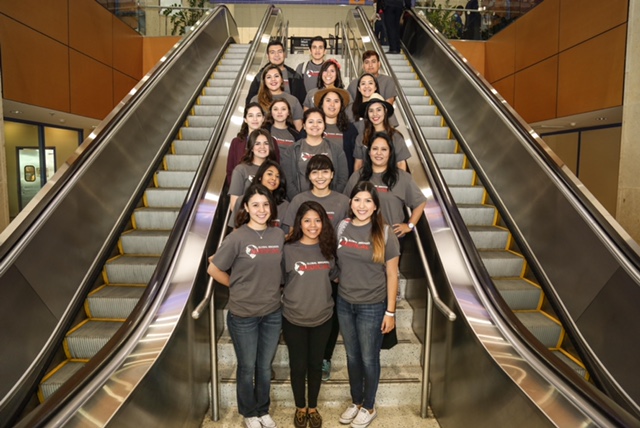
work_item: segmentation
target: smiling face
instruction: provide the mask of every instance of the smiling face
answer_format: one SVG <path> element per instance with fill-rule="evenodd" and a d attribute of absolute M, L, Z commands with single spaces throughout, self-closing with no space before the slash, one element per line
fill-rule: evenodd
<path fill-rule="evenodd" d="M 249 133 L 257 129 L 259 129 L 262 125 L 264 120 L 264 116 L 262 112 L 262 109 L 256 106 L 254 106 L 249 108 L 244 119 L 247 124 L 249 129 Z"/>
<path fill-rule="evenodd" d="M 386 140 L 383 138 L 377 137 L 372 143 L 369 150 L 369 155 L 371 159 L 373 166 L 381 169 L 385 169 L 388 165 L 389 160 L 390 156 L 390 148 Z"/>
<path fill-rule="evenodd" d="M 271 114 L 273 118 L 276 123 L 284 123 L 289 115 L 289 110 L 288 106 L 285 102 L 279 101 L 281 102 L 276 102 L 272 105 L 271 110 Z"/>
<path fill-rule="evenodd" d="M 333 65 L 329 65 L 325 71 L 323 71 L 321 77 L 325 87 L 330 87 L 334 85 L 337 77 L 337 73 L 336 66 L 332 64 Z"/>
<path fill-rule="evenodd" d="M 268 48 L 267 56 L 270 63 L 275 65 L 280 66 L 284 63 L 285 55 L 283 47 L 278 45 L 273 45 Z"/>
<path fill-rule="evenodd" d="M 258 194 L 253 194 L 244 207 L 249 216 L 249 227 L 260 229 L 266 227 L 270 217 L 270 206 L 268 198 L 264 195 Z"/>
<path fill-rule="evenodd" d="M 312 210 L 308 210 L 303 216 L 300 224 L 302 233 L 306 244 L 318 243 L 319 237 L 322 230 L 322 220 L 320 216 L 316 211 Z"/>
<path fill-rule="evenodd" d="M 312 60 L 316 63 L 321 63 L 325 55 L 325 50 L 326 50 L 322 41 L 313 41 L 310 47 L 310 51 Z"/>
<path fill-rule="evenodd" d="M 280 175 L 278 169 L 274 166 L 270 166 L 264 173 L 260 179 L 260 183 L 264 185 L 268 190 L 272 192 L 276 190 L 280 185 Z"/>
<path fill-rule="evenodd" d="M 323 169 L 321 170 L 312 170 L 309 174 L 309 180 L 314 188 L 319 191 L 324 191 L 329 187 L 334 176 L 334 173 L 329 169 Z"/>
<path fill-rule="evenodd" d="M 367 114 L 368 118 L 375 127 L 380 127 L 383 123 L 386 116 L 386 111 L 385 107 L 382 103 L 376 102 L 369 105 L 367 109 Z"/>
<path fill-rule="evenodd" d="M 365 73 L 369 73 L 372 74 L 377 77 L 379 72 L 380 67 L 380 63 L 377 57 L 375 56 L 370 56 L 370 57 L 364 60 L 363 63 L 363 69 Z"/>
<path fill-rule="evenodd" d="M 340 112 L 341 106 L 341 100 L 338 94 L 334 92 L 328 92 L 323 98 L 321 107 L 327 118 L 336 118 Z"/>
<path fill-rule="evenodd" d="M 366 191 L 357 192 L 354 196 L 351 201 L 351 209 L 355 217 L 354 224 L 358 225 L 362 225 L 366 224 L 370 222 L 373 215 L 377 208 L 373 200 L 372 194 Z"/>
<path fill-rule="evenodd" d="M 373 77 L 369 76 L 363 76 L 360 80 L 358 87 L 359 92 L 362 94 L 363 100 L 368 100 L 371 96 L 377 89 L 375 81 Z"/>
<path fill-rule="evenodd" d="M 283 80 L 280 71 L 276 69 L 271 69 L 264 75 L 266 88 L 273 93 L 280 93 Z"/>
<path fill-rule="evenodd" d="M 266 136 L 261 134 L 257 137 L 254 145 L 252 149 L 254 162 L 259 161 L 257 162 L 263 161 L 269 156 L 270 150 L 268 139 Z"/>
<path fill-rule="evenodd" d="M 306 132 L 308 137 L 322 137 L 325 129 L 325 124 L 321 114 L 317 112 L 314 112 L 309 114 L 304 124 L 304 128 Z"/>

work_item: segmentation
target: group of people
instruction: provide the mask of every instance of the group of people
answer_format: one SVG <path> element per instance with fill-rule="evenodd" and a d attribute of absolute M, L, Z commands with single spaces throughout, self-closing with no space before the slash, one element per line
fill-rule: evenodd
<path fill-rule="evenodd" d="M 425 207 L 426 199 L 406 169 L 410 154 L 402 134 L 396 130 L 393 103 L 397 92 L 391 79 L 379 74 L 380 62 L 376 52 L 368 51 L 363 54 L 364 71 L 345 91 L 338 61 L 325 59 L 326 41 L 318 36 L 310 44 L 311 60 L 298 66 L 298 72 L 284 64 L 285 52 L 279 40 L 267 44 L 268 63 L 252 83 L 244 113 L 244 126 L 230 145 L 227 170 L 233 229 L 209 261 L 208 272 L 218 283 L 229 287 L 228 326 L 237 359 L 237 406 L 247 428 L 276 427 L 269 413 L 272 364 L 281 332 L 288 347 L 291 385 L 296 408 L 293 418 L 294 427 L 322 427 L 322 418 L 318 410 L 318 397 L 322 382 L 330 378 L 331 358 L 340 331 L 346 349 L 351 401 L 338 420 L 355 428 L 366 428 L 376 417 L 375 401 L 380 375 L 380 353 L 383 336 L 394 329 L 399 262 L 403 238 L 413 230 Z"/>

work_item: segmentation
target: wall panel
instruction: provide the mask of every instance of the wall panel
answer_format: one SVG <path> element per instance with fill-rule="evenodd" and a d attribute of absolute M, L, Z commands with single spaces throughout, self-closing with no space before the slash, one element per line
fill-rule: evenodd
<path fill-rule="evenodd" d="M 123 73 L 137 80 L 141 79 L 142 75 L 142 37 L 130 27 L 116 17 L 112 15 L 113 37 L 113 67 Z"/>
<path fill-rule="evenodd" d="M 113 105 L 113 69 L 87 56 L 70 49 L 71 103 L 71 113 L 99 119 L 103 119 L 112 109 Z"/>
<path fill-rule="evenodd" d="M 2 57 L 4 98 L 14 101 L 26 103 L 63 111 L 69 111 L 70 104 L 69 95 L 69 51 L 68 47 L 43 34 L 0 14 L 0 41 Z"/>
<path fill-rule="evenodd" d="M 64 44 L 68 44 L 68 0 L 0 0 L 0 14 L 5 14 L 33 29 L 57 40 Z"/>
<path fill-rule="evenodd" d="M 552 56 L 557 54 L 558 50 L 559 18 L 560 0 L 546 0 L 526 14 L 526 19 L 521 19 L 516 22 L 516 29 L 515 66 L 516 72 Z"/>
<path fill-rule="evenodd" d="M 559 46 L 561 51 L 576 45 L 621 24 L 627 21 L 628 4 L 629 0 L 588 1 L 580 0 L 562 0 L 560 11 L 560 29 Z"/>
<path fill-rule="evenodd" d="M 147 37 L 143 38 L 143 62 L 142 75 L 146 75 L 157 63 L 181 38 L 180 36 L 169 36 L 167 37 Z"/>
<path fill-rule="evenodd" d="M 503 30 L 486 42 L 486 47 L 485 76 L 488 81 L 492 83 L 505 77 L 515 73 L 515 47 L 516 49 L 515 38 L 516 26 L 514 23 Z"/>
<path fill-rule="evenodd" d="M 486 70 L 485 61 L 486 53 L 485 55 L 486 42 L 472 41 L 459 41 L 451 40 L 450 44 L 456 48 L 461 55 L 467 59 L 468 63 L 476 69 L 480 73 L 484 75 Z"/>
<path fill-rule="evenodd" d="M 113 61 L 112 14 L 95 1 L 77 0 L 69 0 L 69 46 L 74 49 L 107 65 L 112 66 Z"/>
<path fill-rule="evenodd" d="M 498 81 L 492 83 L 492 85 L 498 92 L 507 102 L 509 105 L 513 106 L 515 98 L 515 75 L 510 75 Z"/>
<path fill-rule="evenodd" d="M 571 133 L 567 133 L 550 135 L 546 135 L 542 137 L 545 142 L 553 151 L 567 166 L 577 176 L 579 137 L 579 132 L 573 132 Z"/>
<path fill-rule="evenodd" d="M 620 26 L 564 52 L 559 55 L 558 90 L 558 117 L 562 117 L 622 105 L 625 55 L 626 25 Z"/>
<path fill-rule="evenodd" d="M 116 70 L 113 70 L 113 106 L 117 105 L 130 90 L 137 84 L 139 80 L 135 79 Z"/>
<path fill-rule="evenodd" d="M 515 98 L 514 107 L 519 114 L 529 123 L 555 118 L 556 114 L 557 82 L 556 78 L 558 65 L 558 57 L 554 56 L 549 59 L 518 72 L 515 77 Z"/>

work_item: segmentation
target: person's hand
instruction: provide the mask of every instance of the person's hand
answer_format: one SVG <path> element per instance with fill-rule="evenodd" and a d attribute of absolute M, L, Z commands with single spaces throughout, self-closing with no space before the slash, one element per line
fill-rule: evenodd
<path fill-rule="evenodd" d="M 394 224 L 393 227 L 394 232 L 398 237 L 402 237 L 407 234 L 411 232 L 411 228 L 409 227 L 407 223 L 401 223 L 399 224 Z"/>
<path fill-rule="evenodd" d="M 381 330 L 383 334 L 389 333 L 394 327 L 395 329 L 395 317 L 385 315 L 382 323 Z"/>

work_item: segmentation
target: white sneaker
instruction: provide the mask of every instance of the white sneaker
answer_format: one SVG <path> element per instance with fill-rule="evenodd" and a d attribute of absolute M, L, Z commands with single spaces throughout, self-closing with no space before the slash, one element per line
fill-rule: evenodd
<path fill-rule="evenodd" d="M 351 428 L 365 428 L 369 426 L 372 421 L 376 418 L 377 412 L 374 407 L 372 414 L 363 407 L 359 411 L 356 417 L 351 423 Z"/>
<path fill-rule="evenodd" d="M 351 404 L 341 415 L 339 421 L 342 424 L 349 424 L 355 419 L 358 414 L 359 410 L 358 406 L 354 404 Z"/>
<path fill-rule="evenodd" d="M 262 425 L 259 418 L 257 417 L 250 417 L 246 418 L 245 416 L 244 421 L 246 428 L 262 428 Z"/>
<path fill-rule="evenodd" d="M 258 418 L 260 423 L 262 427 L 267 428 L 277 428 L 277 426 L 275 422 L 269 414 L 266 414 Z"/>

